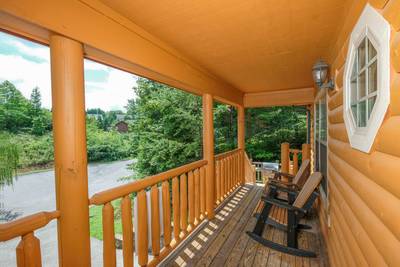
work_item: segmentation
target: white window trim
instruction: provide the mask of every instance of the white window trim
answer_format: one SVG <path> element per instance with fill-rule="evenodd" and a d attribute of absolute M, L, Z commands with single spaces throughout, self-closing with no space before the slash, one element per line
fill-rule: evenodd
<path fill-rule="evenodd" d="M 369 153 L 375 138 L 384 118 L 390 102 L 390 24 L 385 20 L 381 14 L 368 4 L 367 4 L 362 13 L 350 36 L 349 45 L 344 74 L 344 85 L 343 89 L 344 103 L 344 110 L 343 115 L 349 140 L 352 147 L 364 152 Z M 377 98 L 366 127 L 358 127 L 352 114 L 350 102 L 351 90 L 350 82 L 351 78 L 351 72 L 358 45 L 366 37 L 370 40 L 377 52 Z"/>
<path fill-rule="evenodd" d="M 327 177 L 325 177 L 326 181 L 326 192 L 322 189 L 322 185 L 321 183 L 319 187 L 320 197 L 321 201 L 328 217 L 327 219 L 329 220 L 329 200 L 328 196 L 329 192 L 329 159 L 328 161 L 329 147 L 328 145 L 329 141 L 329 132 L 328 134 L 329 124 L 328 114 L 329 110 L 328 107 L 329 95 L 326 89 L 321 89 L 317 94 L 314 100 L 314 148 L 315 150 L 316 142 L 317 137 L 316 139 L 317 131 L 320 129 L 316 129 L 316 120 L 317 122 L 316 113 L 316 107 L 320 100 L 325 96 L 326 102 L 326 122 L 327 124 L 326 141 L 318 141 L 321 143 L 325 145 L 326 146 L 327 156 L 327 163 L 326 161 L 327 169 Z M 314 153 L 314 162 L 317 162 L 316 153 Z M 320 159 L 318 159 L 319 163 L 319 166 L 321 166 Z"/>

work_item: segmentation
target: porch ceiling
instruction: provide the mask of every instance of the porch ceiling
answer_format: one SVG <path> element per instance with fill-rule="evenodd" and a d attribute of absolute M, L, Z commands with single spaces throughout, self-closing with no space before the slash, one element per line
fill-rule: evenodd
<path fill-rule="evenodd" d="M 110 7 L 120 13 L 152 34 L 160 38 L 229 83 L 245 92 L 256 92 L 282 89 L 310 87 L 313 83 L 311 73 L 312 64 L 320 57 L 327 58 L 330 49 L 338 33 L 344 11 L 344 7 L 347 0 L 321 0 L 317 1 L 303 0 L 249 0 L 191 1 L 171 0 L 167 1 L 129 0 L 100 0 Z"/>

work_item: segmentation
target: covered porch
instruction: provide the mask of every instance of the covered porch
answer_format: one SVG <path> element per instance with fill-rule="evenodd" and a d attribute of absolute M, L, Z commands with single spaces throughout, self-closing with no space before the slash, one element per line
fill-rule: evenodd
<path fill-rule="evenodd" d="M 167 258 L 160 264 L 163 266 L 322 266 L 329 266 L 325 248 L 320 231 L 316 210 L 303 222 L 313 227 L 313 230 L 301 232 L 299 240 L 300 248 L 309 249 L 318 253 L 316 258 L 299 257 L 283 253 L 264 246 L 251 239 L 246 233 L 254 228 L 256 221 L 255 215 L 263 189 L 263 185 L 249 183 L 240 187 L 232 193 L 233 194 L 217 208 L 215 217 L 212 221 L 208 221 L 185 240 L 184 244 L 178 248 Z M 284 231 L 268 226 L 264 232 L 264 237 L 275 242 L 282 244 L 286 244 L 286 235 Z M 281 213 L 277 217 L 283 221 L 285 214 Z"/>
<path fill-rule="evenodd" d="M 89 205 L 102 206 L 103 238 L 103 266 L 180 266 L 237 265 L 260 266 L 332 266 L 398 265 L 400 244 L 399 218 L 400 190 L 398 176 L 400 157 L 397 143 L 399 115 L 400 55 L 400 0 L 274 1 L 219 1 L 195 3 L 172 1 L 166 2 L 89 0 L 55 1 L 14 0 L 0 2 L 0 30 L 50 46 L 52 87 L 57 210 L 37 213 L 0 226 L 0 241 L 21 238 L 16 250 L 18 267 L 42 266 L 40 242 L 34 233 L 53 220 L 57 221 L 58 251 L 59 266 L 91 266 L 91 246 L 89 234 Z M 202 159 L 170 170 L 88 196 L 83 59 L 89 59 L 178 88 L 202 97 L 203 125 Z M 281 253 L 253 242 L 245 233 L 255 223 L 254 212 L 262 194 L 262 186 L 255 184 L 256 170 L 246 153 L 245 140 L 245 108 L 287 106 L 309 106 L 309 142 L 301 149 L 302 159 L 311 159 L 313 170 L 324 172 L 323 193 L 306 219 L 313 229 L 299 234 L 299 246 L 317 252 L 317 258 L 304 258 Z M 350 35 L 364 9 L 385 21 L 387 57 L 383 68 L 389 79 L 382 90 L 394 88 L 387 97 L 375 134 L 382 127 L 375 144 L 375 135 L 360 149 L 356 149 L 348 136 L 344 118 L 347 111 L 346 86 L 351 83 L 346 75 L 347 65 L 354 61 L 348 52 L 351 45 Z M 238 108 L 237 148 L 216 156 L 214 149 L 213 104 L 215 100 Z M 298 155 L 301 150 L 291 150 L 288 144 L 283 144 L 281 154 L 281 171 L 296 173 L 299 168 Z M 113 200 L 120 200 L 123 234 L 121 258 L 117 258 L 115 239 Z M 321 58 L 328 62 L 324 80 L 316 87 L 311 72 L 314 63 Z M 264 233 L 268 239 L 285 244 L 284 232 L 268 226 Z M 380 50 L 363 72 L 380 59 Z M 364 97 L 356 105 L 357 109 L 369 100 Z M 325 127 L 321 126 L 321 113 L 325 119 Z M 367 126 L 367 114 L 361 113 Z M 373 91 L 371 99 L 379 93 Z"/>

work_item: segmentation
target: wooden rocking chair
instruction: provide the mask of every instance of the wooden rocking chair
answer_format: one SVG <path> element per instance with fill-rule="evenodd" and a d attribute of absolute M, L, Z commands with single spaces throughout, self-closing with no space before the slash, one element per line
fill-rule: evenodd
<path fill-rule="evenodd" d="M 262 196 L 262 201 L 264 205 L 252 232 L 248 231 L 247 233 L 251 238 L 265 246 L 269 247 L 282 252 L 298 256 L 309 257 L 317 257 L 314 252 L 309 251 L 298 248 L 298 243 L 297 234 L 299 230 L 312 228 L 310 226 L 301 224 L 299 222 L 311 208 L 318 195 L 318 187 L 322 179 L 322 174 L 318 172 L 314 172 L 307 180 L 292 204 L 267 196 Z M 276 228 L 286 231 L 287 235 L 287 245 L 282 245 L 266 239 L 262 237 L 266 223 Z M 271 216 L 272 215 L 278 212 L 271 212 L 276 209 L 281 209 L 285 212 L 284 221 L 278 221 Z"/>
<path fill-rule="evenodd" d="M 264 189 L 264 194 L 282 201 L 288 202 L 292 204 L 295 198 L 305 183 L 307 179 L 310 175 L 310 160 L 306 159 L 302 163 L 299 170 L 295 176 L 288 174 L 279 172 L 275 172 L 274 177 L 269 180 Z M 283 181 L 282 177 L 286 177 L 290 180 L 286 181 Z"/>

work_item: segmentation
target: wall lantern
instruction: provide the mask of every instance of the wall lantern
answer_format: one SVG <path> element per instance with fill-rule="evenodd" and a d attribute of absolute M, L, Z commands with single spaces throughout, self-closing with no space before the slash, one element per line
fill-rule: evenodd
<path fill-rule="evenodd" d="M 326 62 L 322 60 L 318 60 L 314 65 L 312 69 L 312 73 L 314 82 L 316 83 L 319 89 L 326 89 L 324 88 L 330 89 L 334 89 L 335 87 L 334 82 L 331 78 L 326 84 L 325 81 L 327 78 L 329 67 L 329 66 Z"/>

